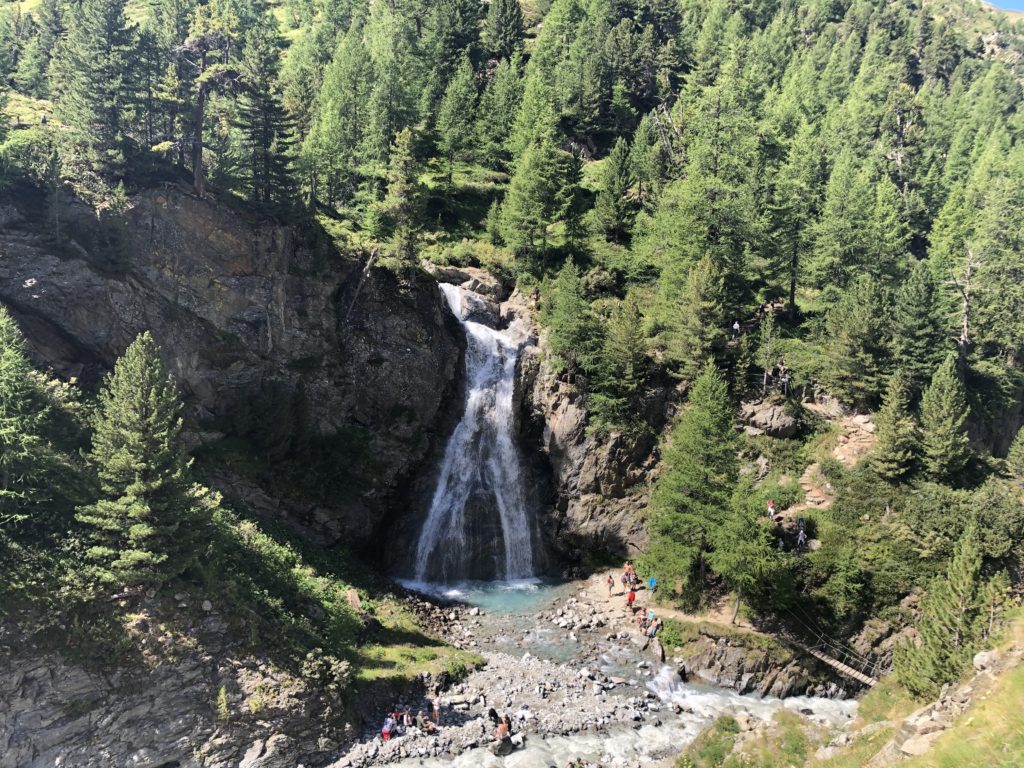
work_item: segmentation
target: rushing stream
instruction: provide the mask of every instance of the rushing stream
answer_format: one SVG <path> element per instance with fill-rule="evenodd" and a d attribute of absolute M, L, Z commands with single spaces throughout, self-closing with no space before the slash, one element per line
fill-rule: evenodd
<path fill-rule="evenodd" d="M 528 336 L 518 321 L 502 331 L 469 319 L 476 295 L 454 285 L 440 284 L 448 303 L 465 330 L 467 342 L 464 414 L 447 443 L 433 498 L 415 551 L 415 580 L 448 583 L 466 579 L 520 579 L 534 575 L 532 531 L 533 523 L 525 498 L 519 452 L 514 433 L 513 395 L 517 358 Z"/>
<path fill-rule="evenodd" d="M 609 627 L 575 637 L 549 619 L 561 608 L 574 605 L 586 612 L 591 602 L 583 582 L 557 583 L 535 579 L 504 582 L 468 582 L 431 588 L 434 595 L 459 601 L 482 611 L 471 632 L 489 663 L 486 669 L 474 673 L 454 693 L 466 696 L 486 694 L 488 703 L 470 707 L 465 718 L 480 718 L 491 704 L 511 713 L 530 711 L 536 713 L 537 734 L 526 721 L 518 727 L 526 733 L 525 746 L 504 757 L 495 756 L 485 743 L 453 755 L 416 754 L 422 743 L 408 743 L 409 757 L 395 761 L 397 765 L 466 768 L 563 768 L 570 759 L 582 759 L 596 766 L 672 766 L 677 756 L 698 733 L 719 715 L 745 713 L 753 721 L 769 722 L 780 709 L 798 711 L 827 726 L 841 727 L 851 722 L 857 707 L 856 701 L 798 697 L 783 700 L 742 695 L 705 685 L 684 683 L 672 665 L 658 663 L 642 650 L 631 632 L 626 639 Z M 535 695 L 535 688 L 547 684 L 562 692 L 576 687 L 572 694 Z M 594 680 L 604 677 L 619 681 L 615 687 L 596 693 Z M 628 716 L 643 700 L 641 720 Z M 607 606 L 597 604 L 598 611 L 608 612 Z M 471 723 L 461 727 L 475 734 Z"/>

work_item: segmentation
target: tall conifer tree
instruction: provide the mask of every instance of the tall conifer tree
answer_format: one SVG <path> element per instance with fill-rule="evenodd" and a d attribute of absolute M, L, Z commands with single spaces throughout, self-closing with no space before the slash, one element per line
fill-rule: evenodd
<path fill-rule="evenodd" d="M 95 544 L 87 551 L 102 581 L 131 585 L 161 582 L 183 572 L 198 555 L 194 548 L 199 502 L 193 494 L 188 477 L 188 462 L 181 442 L 182 410 L 174 381 L 161 360 L 159 348 L 148 331 L 139 336 L 117 362 L 100 395 L 98 416 L 89 461 L 100 479 L 101 496 L 95 503 L 79 508 L 77 518 L 94 530 Z"/>
<path fill-rule="evenodd" d="M 910 411 L 910 394 L 908 380 L 902 370 L 897 370 L 890 378 L 883 404 L 876 418 L 876 433 L 877 441 L 872 459 L 872 464 L 879 475 L 891 481 L 899 481 L 905 479 L 912 470 L 920 452 L 920 437 L 918 427 Z"/>
<path fill-rule="evenodd" d="M 464 160 L 472 146 L 473 138 L 472 131 L 475 119 L 477 94 L 472 65 L 467 55 L 463 56 L 441 102 L 437 118 L 438 147 L 446 158 L 448 170 L 447 178 L 450 184 L 455 161 Z"/>
<path fill-rule="evenodd" d="M 497 58 L 508 58 L 521 48 L 524 34 L 524 23 L 522 11 L 519 0 L 491 0 L 486 17 L 483 32 L 484 42 L 489 52 Z"/>
<path fill-rule="evenodd" d="M 737 439 L 733 426 L 733 411 L 726 382 L 710 362 L 695 380 L 690 390 L 689 401 L 672 432 L 670 443 L 664 452 L 665 470 L 654 489 L 648 511 L 648 522 L 651 538 L 650 547 L 643 559 L 643 567 L 671 591 L 680 582 L 691 601 L 703 587 L 706 555 L 713 542 L 715 533 L 721 526 L 738 478 Z"/>
<path fill-rule="evenodd" d="M 25 342 L 15 322 L 5 308 L 0 305 L 0 534 L 5 526 L 24 517 L 28 511 L 31 503 L 43 488 L 40 482 L 43 475 L 45 441 L 42 434 L 46 411 L 37 388 L 36 377 L 28 358 Z"/>
<path fill-rule="evenodd" d="M 951 352 L 935 372 L 921 402 L 921 416 L 924 466 L 930 477 L 940 482 L 958 485 L 963 479 L 962 474 L 969 464 L 972 453 L 966 427 L 969 410 L 963 386 L 958 373 L 956 356 Z"/>
<path fill-rule="evenodd" d="M 83 0 L 82 4 L 72 8 L 68 33 L 58 47 L 52 84 L 55 94 L 55 109 L 58 116 L 71 133 L 82 157 L 95 171 L 116 176 L 123 172 L 129 151 L 126 129 L 126 113 L 130 100 L 127 75 L 130 69 L 132 48 L 132 30 L 125 12 L 126 0 Z"/>
<path fill-rule="evenodd" d="M 725 343 L 724 278 L 710 257 L 706 256 L 694 264 L 676 301 L 668 305 L 669 297 L 663 297 L 659 313 L 661 329 L 658 340 L 664 351 L 665 358 L 676 367 L 684 378 L 694 378 L 723 348 Z"/>
<path fill-rule="evenodd" d="M 244 177 L 248 191 L 254 201 L 265 205 L 274 204 L 284 208 L 291 200 L 293 195 L 290 154 L 293 141 L 290 120 L 285 112 L 279 91 L 278 76 L 280 64 L 280 40 L 273 17 L 266 16 L 246 34 L 239 69 L 244 89 L 239 100 L 238 123 L 244 137 L 245 169 Z"/>
<path fill-rule="evenodd" d="M 927 385 L 949 348 L 938 309 L 939 296 L 931 270 L 926 262 L 918 262 L 896 292 L 893 305 L 892 347 L 899 365 L 905 373 L 912 400 L 916 400 Z"/>
<path fill-rule="evenodd" d="M 598 230 L 615 241 L 619 241 L 627 234 L 630 225 L 631 203 L 626 197 L 633 182 L 629 160 L 629 151 L 627 141 L 619 137 L 600 172 L 600 186 L 595 204 L 594 215 Z"/>

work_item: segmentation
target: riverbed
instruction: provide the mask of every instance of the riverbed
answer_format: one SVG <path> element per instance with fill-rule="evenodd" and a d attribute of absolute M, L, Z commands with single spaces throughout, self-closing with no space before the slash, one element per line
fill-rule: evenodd
<path fill-rule="evenodd" d="M 333 768 L 379 765 L 534 768 L 565 765 L 572 759 L 615 768 L 672 765 L 676 756 L 712 720 L 723 713 L 740 717 L 749 729 L 768 722 L 782 708 L 798 712 L 832 728 L 841 728 L 854 720 L 856 701 L 795 697 L 783 700 L 745 696 L 707 686 L 684 683 L 672 665 L 664 664 L 651 653 L 621 607 L 594 599 L 586 581 L 561 583 L 529 579 L 506 582 L 444 586 L 406 583 L 407 587 L 461 605 L 445 608 L 445 637 L 458 646 L 479 652 L 489 663 L 441 695 L 445 707 L 440 734 L 410 733 L 383 743 L 373 728 L 333 763 Z M 490 751 L 494 727 L 485 717 L 490 708 L 511 716 L 523 745 L 509 756 L 499 758 Z M 418 710 L 426 701 L 395 702 Z"/>

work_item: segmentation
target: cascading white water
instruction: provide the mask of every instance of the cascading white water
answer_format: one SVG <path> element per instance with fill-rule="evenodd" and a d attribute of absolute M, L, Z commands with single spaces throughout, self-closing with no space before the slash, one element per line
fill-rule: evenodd
<path fill-rule="evenodd" d="M 445 449 L 438 481 L 416 550 L 415 580 L 449 582 L 469 578 L 523 579 L 533 575 L 532 526 L 524 493 L 522 467 L 514 436 L 513 394 L 517 359 L 527 336 L 517 323 L 502 331 L 468 319 L 467 292 L 454 285 L 440 284 L 448 303 L 467 333 L 465 410 Z M 496 538 L 500 522 L 500 543 Z"/>

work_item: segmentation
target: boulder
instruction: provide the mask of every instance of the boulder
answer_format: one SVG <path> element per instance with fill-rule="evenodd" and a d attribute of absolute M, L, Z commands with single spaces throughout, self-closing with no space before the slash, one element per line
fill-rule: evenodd
<path fill-rule="evenodd" d="M 976 670 L 983 671 L 992 667 L 999 657 L 998 653 L 994 651 L 983 651 L 976 654 L 973 658 L 973 665 Z"/>
<path fill-rule="evenodd" d="M 927 753 L 931 748 L 934 742 L 941 733 L 937 731 L 926 734 L 912 737 L 905 740 L 899 747 L 900 751 L 905 755 L 910 756 L 921 756 Z"/>
<path fill-rule="evenodd" d="M 799 424 L 796 418 L 787 412 L 789 407 L 785 401 L 769 400 L 741 404 L 741 412 L 746 424 L 763 433 L 776 438 L 788 438 L 796 435 L 799 429 Z"/>

